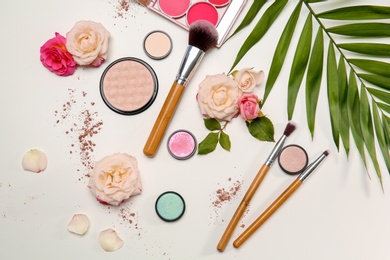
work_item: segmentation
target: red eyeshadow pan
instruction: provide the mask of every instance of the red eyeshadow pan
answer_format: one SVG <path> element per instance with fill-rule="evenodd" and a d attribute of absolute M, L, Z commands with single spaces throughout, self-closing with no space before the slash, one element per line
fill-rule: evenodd
<path fill-rule="evenodd" d="M 170 0 L 160 0 L 159 3 L 159 5 L 162 11 L 166 14 L 172 17 L 177 18 L 183 16 L 186 12 L 188 8 L 190 5 L 190 0 L 178 0 L 174 1 Z"/>
<path fill-rule="evenodd" d="M 222 7 L 230 3 L 230 0 L 209 0 L 210 3 L 217 7 Z"/>
<path fill-rule="evenodd" d="M 217 25 L 218 21 L 218 13 L 215 7 L 212 5 L 206 2 L 200 2 L 196 3 L 190 7 L 187 13 L 187 21 L 189 25 L 198 20 L 206 20 L 210 22 L 215 25 Z"/>

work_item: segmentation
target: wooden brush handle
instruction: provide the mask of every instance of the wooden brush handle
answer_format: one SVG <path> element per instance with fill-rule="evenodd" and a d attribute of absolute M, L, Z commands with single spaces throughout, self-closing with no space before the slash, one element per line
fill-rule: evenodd
<path fill-rule="evenodd" d="M 233 245 L 237 248 L 243 244 L 265 221 L 288 199 L 302 183 L 302 181 L 301 180 L 297 178 L 267 209 L 241 234 L 234 242 Z"/>
<path fill-rule="evenodd" d="M 144 147 L 143 151 L 146 156 L 153 157 L 156 153 L 167 128 L 179 102 L 179 101 L 184 89 L 184 86 L 175 82 L 172 86 L 167 96 L 153 127 L 151 131 Z"/>
<path fill-rule="evenodd" d="M 234 230 L 246 209 L 249 203 L 259 186 L 269 169 L 269 166 L 268 166 L 264 164 L 259 171 L 256 176 L 254 180 L 253 180 L 244 197 L 240 203 L 233 216 L 226 229 L 217 246 L 217 249 L 222 252 L 225 248 Z"/>

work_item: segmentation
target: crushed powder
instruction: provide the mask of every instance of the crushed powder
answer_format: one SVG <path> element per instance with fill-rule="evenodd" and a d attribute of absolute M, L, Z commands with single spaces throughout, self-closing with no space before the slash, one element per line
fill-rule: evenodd
<path fill-rule="evenodd" d="M 134 17 L 138 10 L 138 6 L 141 5 L 136 1 L 138 0 L 117 0 L 117 1 L 113 3 L 112 2 L 108 2 L 113 5 L 115 13 L 114 18 L 122 18 L 126 19 L 129 17 Z"/>

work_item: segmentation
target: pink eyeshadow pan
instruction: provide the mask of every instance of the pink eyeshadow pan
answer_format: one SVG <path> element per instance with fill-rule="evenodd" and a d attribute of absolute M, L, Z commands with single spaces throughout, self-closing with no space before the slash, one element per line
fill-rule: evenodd
<path fill-rule="evenodd" d="M 210 22 L 215 25 L 217 25 L 218 21 L 218 13 L 215 7 L 209 3 L 207 2 L 200 2 L 196 3 L 190 7 L 187 13 L 187 21 L 188 25 L 190 25 L 194 22 L 198 20 L 206 20 Z"/>
<path fill-rule="evenodd" d="M 168 138 L 168 142 L 167 145 L 169 153 L 175 158 L 181 160 L 187 159 L 191 157 L 195 154 L 197 143 L 195 138 L 191 132 L 184 130 L 179 130 L 175 132 L 171 134 L 172 135 Z"/>
<path fill-rule="evenodd" d="M 178 18 L 184 15 L 190 5 L 190 0 L 160 0 L 159 3 L 160 9 L 166 14 L 174 18 Z"/>
<path fill-rule="evenodd" d="M 225 6 L 230 3 L 230 0 L 209 0 L 210 3 L 217 7 L 221 7 Z"/>
<path fill-rule="evenodd" d="M 288 174 L 294 175 L 303 172 L 307 166 L 308 162 L 308 157 L 306 152 L 301 146 L 297 145 L 288 145 L 282 149 L 281 153 L 280 153 L 278 161 L 280 166 L 282 170 Z"/>
<path fill-rule="evenodd" d="M 156 98 L 158 89 L 158 82 L 156 74 L 148 64 L 142 60 L 136 58 L 129 57 L 125 58 L 119 59 L 110 64 L 103 73 L 100 82 L 100 92 L 104 102 L 111 109 L 119 114 L 128 115 L 134 115 L 142 112 L 149 108 Z"/>

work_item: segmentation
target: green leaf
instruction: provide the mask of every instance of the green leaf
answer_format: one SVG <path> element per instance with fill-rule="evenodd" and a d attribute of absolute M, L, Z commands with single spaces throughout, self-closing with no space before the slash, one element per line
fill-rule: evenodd
<path fill-rule="evenodd" d="M 362 74 L 358 74 L 358 76 L 370 83 L 371 83 L 379 87 L 384 88 L 388 90 L 390 90 L 390 78 L 385 77 L 371 74 L 364 74 L 360 73 Z"/>
<path fill-rule="evenodd" d="M 219 129 L 221 129 L 221 125 L 219 121 L 213 118 L 204 118 L 204 123 L 207 129 L 211 131 L 221 130 Z"/>
<path fill-rule="evenodd" d="M 313 48 L 308 67 L 307 75 L 306 80 L 306 107 L 307 121 L 309 129 L 311 133 L 312 138 L 314 137 L 315 119 L 318 101 L 321 84 L 324 59 L 324 55 L 323 52 L 324 46 L 322 29 L 319 27 L 314 43 Z"/>
<path fill-rule="evenodd" d="M 326 29 L 331 33 L 348 36 L 369 37 L 386 37 L 390 36 L 390 24 L 386 23 L 352 23 L 354 24 L 349 24 L 332 27 Z"/>
<path fill-rule="evenodd" d="M 381 122 L 380 114 L 379 113 L 378 108 L 374 103 L 373 105 L 373 117 L 374 121 L 375 131 L 380 149 L 383 157 L 389 174 L 390 174 L 390 161 L 389 146 L 386 139 L 384 129 L 384 127 Z"/>
<path fill-rule="evenodd" d="M 353 6 L 340 8 L 323 12 L 317 15 L 320 18 L 336 20 L 363 20 L 382 19 L 386 19 L 390 18 L 390 7 L 381 6 L 363 5 L 358 6 Z"/>
<path fill-rule="evenodd" d="M 226 41 L 230 39 L 244 28 L 248 26 L 254 19 L 260 10 L 267 1 L 268 0 L 256 0 L 255 2 L 254 0 L 250 8 L 240 24 L 232 34 Z"/>
<path fill-rule="evenodd" d="M 388 113 L 390 113 L 390 105 L 382 103 L 377 103 L 378 107 L 383 110 L 387 112 Z"/>
<path fill-rule="evenodd" d="M 385 91 L 383 91 L 376 89 L 371 88 L 367 88 L 367 90 L 368 90 L 370 94 L 387 103 L 390 104 L 390 93 Z"/>
<path fill-rule="evenodd" d="M 294 111 L 296 100 L 302 81 L 308 62 L 310 53 L 312 37 L 312 18 L 311 14 L 309 14 L 303 27 L 301 35 L 299 39 L 297 47 L 293 61 L 289 79 L 288 86 L 288 104 L 287 102 L 288 110 L 288 119 L 291 120 Z"/>
<path fill-rule="evenodd" d="M 198 154 L 202 155 L 210 153 L 215 150 L 218 143 L 218 139 L 219 133 L 216 133 L 210 132 L 203 141 L 199 143 L 198 148 Z"/>
<path fill-rule="evenodd" d="M 358 53 L 363 54 L 378 56 L 385 57 L 390 57 L 390 44 L 374 43 L 342 43 L 344 44 L 339 44 L 337 45 L 339 48 Z"/>
<path fill-rule="evenodd" d="M 362 59 L 349 59 L 348 61 L 354 65 L 368 72 L 385 77 L 389 77 L 390 79 L 390 63 L 386 63 L 386 62 L 372 60 Z"/>
<path fill-rule="evenodd" d="M 347 99 L 348 109 L 348 113 L 349 123 L 353 137 L 355 141 L 356 146 L 359 152 L 365 167 L 367 170 L 367 165 L 364 146 L 364 141 L 362 135 L 360 119 L 360 101 L 358 92 L 358 88 L 355 76 L 352 70 L 350 72 L 349 80 L 348 101 Z"/>
<path fill-rule="evenodd" d="M 274 142 L 274 127 L 271 121 L 267 117 L 263 116 L 264 117 L 259 117 L 255 119 L 251 122 L 246 121 L 246 124 L 250 134 L 259 140 L 262 141 Z"/>
<path fill-rule="evenodd" d="M 301 9 L 302 5 L 302 1 L 299 1 L 293 12 L 290 17 L 283 31 L 276 48 L 275 51 L 269 72 L 268 78 L 266 83 L 264 96 L 263 99 L 263 104 L 264 104 L 276 81 L 278 77 L 282 67 L 289 47 L 291 42 L 292 37 L 294 33 Z"/>
<path fill-rule="evenodd" d="M 331 122 L 332 132 L 334 142 L 339 150 L 339 123 L 340 119 L 339 102 L 339 94 L 337 68 L 336 59 L 334 49 L 332 42 L 330 42 L 328 50 L 327 69 L 327 81 L 328 89 L 327 87 L 329 109 Z"/>
<path fill-rule="evenodd" d="M 347 156 L 349 153 L 349 130 L 348 109 L 347 105 L 348 93 L 348 85 L 347 73 L 344 60 L 341 56 L 339 62 L 338 71 L 339 93 L 339 102 L 340 120 L 339 122 L 340 134 Z"/>
<path fill-rule="evenodd" d="M 386 142 L 387 140 L 388 149 L 390 149 L 390 118 L 389 118 L 384 115 L 382 115 L 382 123 L 384 128 L 383 129 L 385 134 Z"/>
<path fill-rule="evenodd" d="M 265 34 L 279 15 L 289 0 L 276 0 L 265 12 L 256 25 L 245 41 L 241 47 L 231 68 L 229 71 L 231 71 L 245 55 Z"/>
<path fill-rule="evenodd" d="M 219 143 L 223 149 L 228 150 L 226 151 L 230 151 L 231 147 L 230 137 L 225 132 L 221 131 L 219 139 Z"/>
<path fill-rule="evenodd" d="M 383 189 L 382 177 L 380 169 L 379 164 L 377 159 L 375 143 L 373 127 L 368 97 L 366 92 L 363 86 L 362 87 L 360 93 L 361 98 L 360 109 L 361 126 L 364 142 L 368 152 L 370 156 L 374 167 Z"/>
<path fill-rule="evenodd" d="M 308 0 L 305 2 L 310 3 L 315 3 L 328 1 L 326 0 Z"/>

